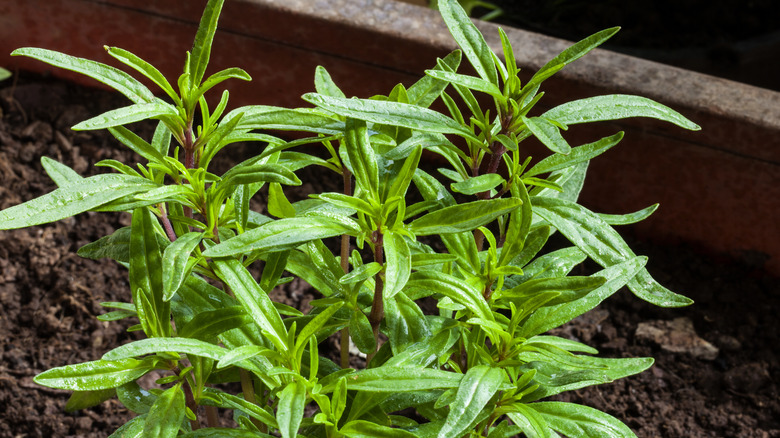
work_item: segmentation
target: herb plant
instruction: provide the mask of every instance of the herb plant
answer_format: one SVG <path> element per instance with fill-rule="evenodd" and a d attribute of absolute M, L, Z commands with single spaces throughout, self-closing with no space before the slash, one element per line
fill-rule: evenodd
<path fill-rule="evenodd" d="M 250 105 L 227 112 L 228 91 L 212 109 L 203 95 L 226 79 L 251 80 L 244 70 L 231 68 L 205 76 L 223 0 L 209 0 L 182 74 L 173 85 L 155 68 L 127 50 L 106 46 L 107 53 L 157 85 L 165 95 L 161 99 L 126 72 L 104 64 L 38 48 L 22 48 L 13 52 L 93 77 L 128 97 L 133 103 L 77 124 L 75 130 L 107 129 L 121 143 L 139 154 L 145 162 L 130 164 L 109 160 L 96 163 L 115 171 L 84 178 L 61 163 L 43 157 L 42 166 L 58 186 L 53 192 L 0 212 L 0 230 L 27 227 L 63 219 L 87 211 L 129 211 L 132 224 L 81 248 L 78 254 L 91 258 L 109 257 L 128 268 L 132 302 L 101 303 L 112 311 L 98 317 L 106 322 L 131 317 L 146 338 L 117 347 L 94 361 L 51 369 L 34 377 L 37 384 L 74 391 L 67 408 L 76 410 L 115 397 L 137 415 L 111 436 L 247 437 L 251 436 L 360 437 L 630 437 L 635 435 L 616 418 L 587 406 L 542 400 L 562 392 L 608 382 L 643 371 L 652 365 L 652 358 L 602 359 L 591 346 L 545 333 L 590 310 L 624 286 L 645 301 L 664 307 L 685 306 L 692 301 L 659 285 L 645 269 L 646 257 L 636 256 L 611 226 L 634 223 L 652 214 L 656 205 L 628 215 L 599 215 L 576 203 L 590 160 L 619 143 L 624 133 L 572 148 L 561 134 L 572 124 L 632 117 L 654 117 L 694 131 L 699 127 L 671 109 L 639 96 L 607 95 L 572 101 L 539 114 L 534 111 L 544 81 L 612 36 L 618 28 L 603 30 L 569 47 L 522 84 L 509 39 L 502 30 L 503 60 L 492 52 L 456 0 L 439 0 L 441 14 L 461 49 L 438 61 L 418 82 L 369 99 L 346 98 L 323 67 L 315 70 L 315 92 L 302 97 L 315 107 L 291 109 Z M 288 200 L 283 186 L 302 184 L 295 172 L 309 165 L 321 166 L 343 182 L 343 191 L 318 193 L 298 203 Z M 305 279 L 321 296 L 308 314 L 269 299 L 268 292 L 293 277 Z M 258 154 L 218 176 L 208 170 L 214 157 L 235 142 L 256 142 Z M 443 157 L 445 183 L 418 167 L 424 152 Z M 523 140 L 536 137 L 552 154 L 535 162 L 525 154 Z M 152 139 L 144 140 L 123 125 L 143 120 L 158 121 Z M 339 336 L 342 356 L 333 360 L 318 353 L 328 336 Z M 590 276 L 572 276 L 569 271 L 588 257 L 604 268 Z M 553 232 L 561 233 L 573 246 L 545 253 L 541 249 Z M 267 195 L 267 216 L 249 209 L 249 201 L 262 189 Z M 154 388 L 142 388 L 136 381 L 154 369 L 165 374 Z M 349 342 L 366 355 L 366 366 L 350 367 Z M 308 135 L 290 142 L 262 131 L 302 131 Z M 218 409 L 233 410 L 234 428 L 220 423 Z M 463 56 L 478 75 L 457 73 Z M 318 145 L 319 155 L 294 150 L 301 145 Z M 491 108 L 483 108 L 474 93 L 492 99 Z M 441 99 L 445 113 L 428 108 Z M 433 303 L 434 311 L 423 312 L 420 303 Z"/>

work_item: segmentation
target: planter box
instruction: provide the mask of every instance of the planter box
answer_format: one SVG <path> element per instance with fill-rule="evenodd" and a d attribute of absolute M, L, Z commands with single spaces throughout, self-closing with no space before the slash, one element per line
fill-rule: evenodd
<path fill-rule="evenodd" d="M 650 120 L 638 119 L 571 128 L 567 138 L 576 145 L 622 130 L 626 131 L 625 143 L 593 161 L 592 176 L 583 193 L 582 203 L 600 212 L 617 213 L 633 211 L 659 201 L 662 208 L 651 218 L 631 228 L 643 237 L 670 242 L 685 241 L 719 253 L 767 255 L 766 268 L 780 275 L 780 178 L 780 93 L 745 85 L 598 49 L 570 66 L 545 85 L 546 94 L 540 105 L 548 107 L 576 98 L 611 93 L 637 94 L 654 99 L 679 111 L 703 127 L 702 132 L 690 132 Z M 229 82 L 232 104 L 302 105 L 299 95 L 312 90 L 314 66 L 323 64 L 347 93 L 363 97 L 388 92 L 395 83 L 411 84 L 440 57 L 456 47 L 436 11 L 389 0 L 230 0 L 225 4 L 209 71 L 235 66 L 245 68 L 254 79 L 252 83 Z M 205 1 L 91 0 L 29 0 L 0 3 L 0 66 L 45 72 L 94 86 L 95 82 L 27 59 L 9 57 L 7 53 L 20 46 L 39 46 L 110 63 L 112 59 L 101 50 L 104 44 L 125 48 L 148 60 L 168 76 L 177 77 L 184 60 L 183 51 L 189 49 Z M 515 29 L 507 29 L 522 68 L 530 74 L 570 43 Z M 494 49 L 501 47 L 493 24 L 477 23 Z"/>

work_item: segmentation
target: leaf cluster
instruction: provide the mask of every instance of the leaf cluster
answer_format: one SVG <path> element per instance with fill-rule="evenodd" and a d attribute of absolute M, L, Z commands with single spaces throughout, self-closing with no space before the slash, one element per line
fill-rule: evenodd
<path fill-rule="evenodd" d="M 347 98 L 322 66 L 315 71 L 315 91 L 302 97 L 314 107 L 292 109 L 255 105 L 228 110 L 227 90 L 212 110 L 203 95 L 226 79 L 250 80 L 248 73 L 235 67 L 205 76 L 223 0 L 209 0 L 181 76 L 173 84 L 142 58 L 120 48 L 106 47 L 109 54 L 160 88 L 161 98 L 124 70 L 44 49 L 22 48 L 13 52 L 90 76 L 126 95 L 132 103 L 77 124 L 76 130 L 108 129 L 118 142 L 141 155 L 143 163 L 99 162 L 115 172 L 85 178 L 61 163 L 44 157 L 42 166 L 59 187 L 52 192 L 0 212 L 0 229 L 21 228 L 59 220 L 87 211 L 121 211 L 130 214 L 132 224 L 79 249 L 81 257 L 108 257 L 127 267 L 132 301 L 104 303 L 103 322 L 131 318 L 145 337 L 113 349 L 94 361 L 55 368 L 35 376 L 37 384 L 74 391 L 67 408 L 75 411 L 115 396 L 137 415 L 111 436 L 198 437 L 480 437 L 635 436 L 620 420 L 586 406 L 543 400 L 547 397 L 639 373 L 652 365 L 652 358 L 605 359 L 580 342 L 545 333 L 592 309 L 625 285 L 640 299 L 671 308 L 692 302 L 658 284 L 612 226 L 637 222 L 652 214 L 656 206 L 626 215 L 599 215 L 576 203 L 590 161 L 621 141 L 623 132 L 583 145 L 571 146 L 562 134 L 572 124 L 648 116 L 692 130 L 699 127 L 668 107 L 638 96 L 612 95 L 574 100 L 539 114 L 534 110 L 544 81 L 612 36 L 618 29 L 607 29 L 570 46 L 522 84 L 510 39 L 500 30 L 504 56 L 494 54 L 457 0 L 439 0 L 439 11 L 461 49 L 438 61 L 418 82 L 368 99 Z M 344 181 L 343 191 L 314 194 L 308 199 L 291 203 L 283 187 L 302 184 L 295 172 L 314 164 Z M 294 278 L 305 280 L 319 295 L 308 314 L 273 300 L 269 292 Z M 256 142 L 259 153 L 218 176 L 208 170 L 213 157 L 235 142 Z M 534 162 L 521 143 L 533 136 L 546 146 L 551 154 Z M 437 154 L 448 164 L 435 176 L 419 167 L 423 154 Z M 151 140 L 143 139 L 124 126 L 142 120 L 158 121 Z M 332 335 L 341 339 L 340 361 L 318 353 L 323 342 Z M 550 235 L 560 232 L 572 245 L 549 253 L 543 250 Z M 589 276 L 569 275 L 587 257 L 603 268 Z M 218 409 L 231 410 L 238 428 L 220 428 Z M 267 215 L 250 210 L 250 200 L 264 190 Z M 154 387 L 141 387 L 138 380 L 152 370 L 164 374 Z M 307 136 L 291 142 L 272 135 L 268 131 L 299 131 Z M 355 368 L 349 355 L 353 343 L 366 363 Z M 294 150 L 301 145 L 317 146 L 322 153 L 308 154 Z M 478 75 L 458 73 L 463 58 Z M 324 242 L 341 241 L 341 251 L 335 255 Z M 225 390 L 227 381 L 241 384 L 240 394 Z M 435 302 L 435 311 L 422 312 L 422 301 Z M 447 110 L 442 113 L 429 107 L 439 99 Z"/>

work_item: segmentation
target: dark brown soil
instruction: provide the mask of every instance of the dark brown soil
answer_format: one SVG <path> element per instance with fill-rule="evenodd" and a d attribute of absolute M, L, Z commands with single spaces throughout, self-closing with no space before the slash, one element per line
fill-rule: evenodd
<path fill-rule="evenodd" d="M 758 262 L 715 257 L 681 244 L 660 246 L 629 237 L 638 253 L 650 255 L 649 270 L 664 284 L 697 300 L 695 305 L 686 309 L 666 310 L 647 305 L 623 291 L 601 307 L 558 331 L 599 348 L 602 354 L 615 357 L 654 356 L 657 365 L 639 376 L 563 395 L 560 399 L 583 403 L 605 411 L 625 421 L 641 437 L 780 437 L 780 366 L 777 315 L 780 310 L 780 281 L 763 273 Z M 127 216 L 89 213 L 53 224 L 21 230 L 0 232 L 0 414 L 0 437 L 105 437 L 131 416 L 114 399 L 87 411 L 64 413 L 68 393 L 34 385 L 32 376 L 52 367 L 98 359 L 104 352 L 133 338 L 121 323 L 101 323 L 94 318 L 103 312 L 100 301 L 129 301 L 125 270 L 112 262 L 80 259 L 75 253 L 79 247 L 127 224 Z M 92 164 L 106 158 L 125 160 L 130 157 L 103 133 L 75 133 L 68 128 L 79 121 L 126 102 L 121 97 L 60 82 L 28 79 L 13 85 L 10 81 L 0 84 L 0 208 L 5 208 L 54 189 L 38 162 L 43 155 L 55 158 L 83 173 L 97 173 Z M 697 359 L 684 352 L 670 352 L 654 341 L 641 340 L 635 334 L 640 323 L 689 317 L 698 335 L 720 350 L 714 360 Z M 309 300 L 297 285 L 286 289 L 289 302 Z"/>

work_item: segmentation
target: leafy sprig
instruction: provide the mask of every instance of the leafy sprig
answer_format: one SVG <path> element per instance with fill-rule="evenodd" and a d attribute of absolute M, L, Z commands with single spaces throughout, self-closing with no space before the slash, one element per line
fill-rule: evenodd
<path fill-rule="evenodd" d="M 44 157 L 41 164 L 59 187 L 53 192 L 0 212 L 0 229 L 22 228 L 63 219 L 87 211 L 126 211 L 132 224 L 81 248 L 79 255 L 92 258 L 109 257 L 128 267 L 132 303 L 102 303 L 110 309 L 100 320 L 135 319 L 146 337 L 115 348 L 98 360 L 55 368 L 35 376 L 38 384 L 74 391 L 68 409 L 86 408 L 114 396 L 138 415 L 111 436 L 279 436 L 356 437 L 374 436 L 463 437 L 635 436 L 620 420 L 586 406 L 542 400 L 549 396 L 637 374 L 652 365 L 652 358 L 603 359 L 593 347 L 545 333 L 592 309 L 624 286 L 649 303 L 671 308 L 692 302 L 658 284 L 612 226 L 638 222 L 653 213 L 658 205 L 625 215 L 597 214 L 576 203 L 590 161 L 622 141 L 623 132 L 583 145 L 570 145 L 564 135 L 569 125 L 633 117 L 652 117 L 693 131 L 699 127 L 672 109 L 639 96 L 597 96 L 566 103 L 542 113 L 535 111 L 544 81 L 607 40 L 618 28 L 601 31 L 569 47 L 522 84 L 510 39 L 499 29 L 504 59 L 492 52 L 457 0 L 439 0 L 441 15 L 461 49 L 436 62 L 418 82 L 369 99 L 347 98 L 324 68 L 316 68 L 314 91 L 302 97 L 315 107 L 291 109 L 255 105 L 228 110 L 228 91 L 211 110 L 203 95 L 226 79 L 251 79 L 242 69 L 232 68 L 205 76 L 223 0 L 209 0 L 182 74 L 174 84 L 141 58 L 123 49 L 106 47 L 109 54 L 160 88 L 162 99 L 123 69 L 42 49 L 23 48 L 13 52 L 90 76 L 124 94 L 133 103 L 77 124 L 73 129 L 104 129 L 144 159 L 143 163 L 100 162 L 115 172 L 84 178 L 63 164 Z M 302 184 L 295 172 L 315 164 L 343 180 L 343 191 L 312 194 L 308 200 L 290 202 L 283 186 Z M 270 292 L 291 279 L 285 273 L 307 281 L 320 295 L 307 314 L 272 300 Z M 266 144 L 260 153 L 218 176 L 208 170 L 213 158 L 232 143 L 250 141 Z M 424 153 L 440 155 L 449 166 L 438 170 L 448 183 L 419 168 Z M 339 365 L 319 353 L 321 343 L 332 334 L 341 337 Z M 124 126 L 142 120 L 158 121 L 152 140 L 143 139 Z M 535 136 L 551 153 L 537 161 L 526 155 L 524 142 Z M 572 269 L 588 257 L 603 268 L 589 276 L 570 276 Z M 553 232 L 560 232 L 573 246 L 550 252 L 542 250 Z M 142 388 L 136 381 L 154 369 L 164 373 L 156 388 Z M 249 210 L 250 200 L 265 189 L 268 216 Z M 238 428 L 220 428 L 217 409 L 232 409 Z M 262 131 L 303 131 L 307 136 L 290 142 Z M 351 366 L 350 342 L 365 356 L 365 365 Z M 294 151 L 301 145 L 322 145 L 323 156 Z M 216 385 L 226 382 L 241 383 L 238 395 Z M 438 312 L 422 312 L 422 299 L 435 301 Z M 457 72 L 464 57 L 478 76 Z M 337 255 L 323 241 L 341 239 Z M 480 93 L 493 102 L 490 108 L 480 105 Z M 445 113 L 429 108 L 441 98 Z M 417 413 L 414 418 L 394 414 L 409 409 Z M 251 272 L 261 264 L 259 279 Z"/>

